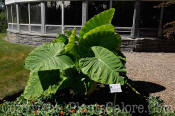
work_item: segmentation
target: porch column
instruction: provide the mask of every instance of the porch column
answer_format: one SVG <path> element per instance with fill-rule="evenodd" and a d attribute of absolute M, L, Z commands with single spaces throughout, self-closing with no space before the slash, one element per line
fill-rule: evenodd
<path fill-rule="evenodd" d="M 45 3 L 43 2 L 41 2 L 41 31 L 43 35 L 45 32 Z"/>
<path fill-rule="evenodd" d="M 88 0 L 84 0 L 82 3 L 82 25 L 84 25 L 88 19 Z"/>
<path fill-rule="evenodd" d="M 162 32 L 163 20 L 164 10 L 164 6 L 161 7 L 160 15 L 160 19 L 158 31 L 158 37 L 162 36 Z M 163 3 L 164 3 L 164 2 L 163 1 Z"/>
<path fill-rule="evenodd" d="M 20 29 L 19 22 L 20 24 L 19 17 L 19 4 L 16 4 L 16 8 L 17 20 L 17 30 L 20 31 Z"/>
<path fill-rule="evenodd" d="M 131 38 L 135 38 L 139 36 L 139 28 L 138 30 L 139 26 L 140 14 L 140 0 L 136 0 L 134 10 L 133 19 L 133 23 L 131 31 Z"/>
<path fill-rule="evenodd" d="M 8 7 L 6 5 L 6 12 L 7 16 L 6 14 L 7 20 L 8 28 L 9 30 L 9 25 L 8 22 L 9 24 L 8 19 L 8 14 L 9 16 L 8 11 Z"/>
<path fill-rule="evenodd" d="M 12 31 L 14 26 L 13 25 L 14 20 L 13 22 L 13 8 L 12 10 L 13 6 L 11 5 L 10 4 L 11 8 L 11 12 L 12 22 Z"/>
<path fill-rule="evenodd" d="M 109 0 L 109 7 L 112 8 L 112 0 Z"/>
<path fill-rule="evenodd" d="M 30 18 L 31 20 L 30 13 L 30 3 L 28 3 L 28 16 L 29 20 L 28 18 L 29 22 L 29 26 L 28 24 L 29 32 L 31 32 L 31 22 Z"/>
<path fill-rule="evenodd" d="M 62 31 L 62 35 L 64 32 L 64 0 L 62 0 L 61 6 L 62 10 L 61 15 L 61 19 Z"/>

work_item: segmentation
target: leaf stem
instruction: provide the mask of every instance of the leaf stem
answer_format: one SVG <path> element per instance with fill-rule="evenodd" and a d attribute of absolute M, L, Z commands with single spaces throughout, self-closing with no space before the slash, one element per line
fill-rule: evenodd
<path fill-rule="evenodd" d="M 139 95 L 145 97 L 143 98 L 147 98 L 147 97 L 143 95 L 134 88 L 131 84 L 127 82 L 126 85 L 127 83 L 128 87 L 130 87 L 132 91 Z"/>

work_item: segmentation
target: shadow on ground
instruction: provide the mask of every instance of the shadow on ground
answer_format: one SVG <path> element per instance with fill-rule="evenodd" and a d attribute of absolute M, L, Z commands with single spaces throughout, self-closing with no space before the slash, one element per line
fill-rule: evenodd
<path fill-rule="evenodd" d="M 129 112 L 133 114 L 135 116 L 149 116 L 148 104 L 147 99 L 151 93 L 159 92 L 165 90 L 166 88 L 160 85 L 154 83 L 142 81 L 131 81 L 132 85 L 136 90 L 140 92 L 140 95 L 135 93 L 130 87 L 126 86 L 122 86 L 122 93 L 117 93 L 116 96 L 116 106 L 120 108 L 121 109 L 125 108 Z M 84 97 L 76 96 L 72 97 L 68 96 L 64 96 L 64 100 L 61 101 L 63 101 L 67 103 L 72 102 L 76 103 L 77 101 L 80 105 L 83 104 L 88 104 L 86 105 L 94 104 L 107 105 L 113 105 L 114 101 L 114 98 L 115 94 L 111 94 L 108 86 L 101 87 L 101 85 L 98 85 L 98 86 L 93 94 L 89 97 Z M 66 98 L 67 101 L 65 101 Z"/>
<path fill-rule="evenodd" d="M 148 96 L 149 96 L 150 93 L 154 93 L 162 91 L 166 89 L 165 87 L 158 84 L 152 83 L 153 82 L 139 81 L 131 81 L 133 82 L 133 86 L 143 94 L 143 95 Z"/>
<path fill-rule="evenodd" d="M 121 93 L 117 93 L 116 96 L 116 105 L 120 105 L 118 106 L 122 109 L 124 108 L 128 110 L 128 112 L 130 112 L 136 116 L 140 116 L 140 115 L 145 116 L 143 115 L 147 116 L 149 115 L 147 99 L 151 93 L 159 92 L 165 90 L 166 88 L 160 85 L 154 83 L 142 81 L 132 81 L 132 85 L 136 90 L 140 92 L 140 95 L 135 93 L 131 88 L 127 86 L 123 86 L 122 89 L 123 92 Z M 107 85 L 105 88 L 101 88 L 94 93 L 89 99 L 87 102 L 88 103 L 92 102 L 90 103 L 96 102 L 99 104 L 104 104 L 108 102 L 114 102 L 114 94 L 109 93 L 109 87 Z M 106 92 L 107 90 L 108 92 Z"/>

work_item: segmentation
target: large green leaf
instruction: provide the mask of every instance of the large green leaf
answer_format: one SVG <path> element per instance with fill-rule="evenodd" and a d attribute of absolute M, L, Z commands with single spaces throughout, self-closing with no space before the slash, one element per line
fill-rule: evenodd
<path fill-rule="evenodd" d="M 78 73 L 76 69 L 68 69 L 64 71 L 61 73 L 61 76 L 68 78 L 65 80 L 60 88 L 61 89 L 67 88 L 71 88 L 74 92 L 74 93 L 83 95 L 87 92 L 86 83 L 86 78 L 84 77 L 88 77 L 86 75 Z"/>
<path fill-rule="evenodd" d="M 123 85 L 125 81 L 124 77 L 120 76 L 120 73 L 125 72 L 126 72 L 126 70 L 119 57 L 117 56 L 112 52 L 105 48 L 99 46 L 96 46 L 92 47 L 92 49 L 93 53 L 94 51 L 95 57 L 84 58 L 80 59 L 79 64 L 81 69 L 84 74 L 88 75 L 90 79 L 94 80 L 94 81 L 106 84 L 110 84 L 121 83 L 119 84 Z"/>
<path fill-rule="evenodd" d="M 65 35 L 68 37 L 70 37 L 72 33 L 72 30 L 64 30 Z"/>
<path fill-rule="evenodd" d="M 63 34 L 59 34 L 57 38 L 51 42 L 54 42 L 52 43 L 62 42 L 66 44 L 68 43 L 68 39 L 67 36 L 66 36 Z"/>
<path fill-rule="evenodd" d="M 86 33 L 85 33 L 83 37 L 84 39 L 88 38 L 88 36 L 92 35 L 99 32 L 107 31 L 114 32 L 115 30 L 114 31 L 114 26 L 111 24 L 105 24 L 107 25 L 103 25 L 93 28 L 95 29 L 92 29 Z"/>
<path fill-rule="evenodd" d="M 67 78 L 60 78 L 59 76 L 59 72 L 58 70 L 54 70 L 52 71 L 48 71 L 32 72 L 31 71 L 30 76 L 24 91 L 24 97 L 27 99 L 35 99 L 43 95 L 45 96 L 49 96 L 48 95 L 56 93 L 59 88 L 66 79 Z"/>
<path fill-rule="evenodd" d="M 76 44 L 76 38 L 77 40 L 76 33 L 76 28 L 74 28 L 71 35 L 70 35 L 68 44 L 65 46 L 65 52 L 74 52 L 75 50 L 74 51 Z"/>
<path fill-rule="evenodd" d="M 106 26 L 106 28 L 110 29 L 109 27 L 111 27 L 111 30 L 112 30 L 113 26 L 112 28 L 110 25 L 106 25 L 104 26 L 96 27 L 98 28 L 96 32 L 95 29 L 92 30 L 85 34 L 84 38 L 80 40 L 79 46 L 80 52 L 79 50 L 80 55 L 84 57 L 91 56 L 91 54 L 93 54 L 91 49 L 89 49 L 93 46 L 101 46 L 113 51 L 116 51 L 120 49 L 121 42 L 121 38 L 120 35 L 112 31 L 100 31 L 101 27 L 102 29 L 103 30 Z"/>
<path fill-rule="evenodd" d="M 67 56 L 62 53 L 64 50 L 64 43 L 60 42 L 56 43 L 48 43 L 36 48 L 36 49 L 32 51 L 26 59 L 25 62 L 25 68 L 34 71 L 42 71 L 47 70 L 60 69 L 64 70 L 70 68 L 74 66 L 74 64 L 70 57 Z"/>
<path fill-rule="evenodd" d="M 85 23 L 85 24 L 81 29 L 79 35 L 80 38 L 83 38 L 84 34 L 91 30 L 92 29 L 102 25 L 109 24 L 111 23 L 115 10 L 116 9 L 112 8 L 110 9 L 105 11 L 98 14 Z"/>

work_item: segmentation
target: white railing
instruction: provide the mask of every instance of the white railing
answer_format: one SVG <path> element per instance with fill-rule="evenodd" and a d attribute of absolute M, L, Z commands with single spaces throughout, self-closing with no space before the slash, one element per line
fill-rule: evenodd
<path fill-rule="evenodd" d="M 41 23 L 43 24 L 30 24 L 30 2 L 28 4 L 28 10 L 29 20 L 29 24 L 20 24 L 19 18 L 19 14 L 18 3 L 16 9 L 17 15 L 17 19 L 18 19 L 17 23 L 8 23 L 8 30 L 14 30 L 20 33 L 21 33 L 25 32 L 33 34 L 34 33 L 44 35 L 51 34 L 56 35 L 58 32 L 63 33 L 64 29 L 68 29 L 68 30 L 76 27 L 78 32 L 82 26 L 83 25 L 65 25 L 64 22 L 64 0 L 62 3 L 62 20 L 60 25 L 53 25 L 45 24 L 45 7 L 44 0 L 43 0 L 42 1 L 41 4 L 41 12 L 42 14 L 41 19 Z M 117 32 L 126 33 L 131 33 L 135 34 L 135 30 L 155 30 L 155 31 L 158 29 L 148 28 L 140 28 L 132 26 L 133 27 L 115 27 L 115 29 Z M 88 3 L 87 1 L 91 1 L 89 0 L 68 0 L 71 1 L 82 1 L 82 24 L 84 24 L 85 23 L 87 19 Z M 6 0 L 6 4 L 21 2 L 25 1 L 40 1 L 42 0 L 39 0 Z M 111 8 L 112 6 L 112 1 L 116 1 L 114 0 L 94 0 L 97 1 L 109 1 L 110 5 Z M 133 16 L 133 22 L 134 20 L 135 22 L 137 13 Z M 117 0 L 120 1 L 137 1 L 135 0 Z M 143 1 L 152 1 L 150 0 L 140 0 Z M 137 11 L 136 5 L 134 11 Z M 164 1 L 162 0 L 153 0 L 156 1 Z M 134 23 L 133 24 L 134 26 Z"/>

